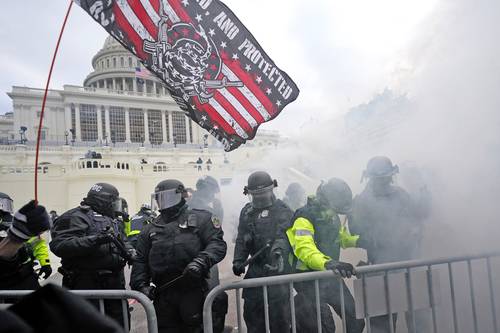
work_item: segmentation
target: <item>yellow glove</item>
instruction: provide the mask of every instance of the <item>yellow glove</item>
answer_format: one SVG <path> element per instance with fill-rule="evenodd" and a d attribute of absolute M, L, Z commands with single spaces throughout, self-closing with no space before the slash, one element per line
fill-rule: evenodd
<path fill-rule="evenodd" d="M 352 235 L 349 231 L 345 226 L 341 226 L 340 230 L 339 231 L 339 237 L 338 237 L 340 244 L 341 248 L 345 249 L 348 248 L 356 247 L 357 242 L 360 236 L 358 235 Z"/>

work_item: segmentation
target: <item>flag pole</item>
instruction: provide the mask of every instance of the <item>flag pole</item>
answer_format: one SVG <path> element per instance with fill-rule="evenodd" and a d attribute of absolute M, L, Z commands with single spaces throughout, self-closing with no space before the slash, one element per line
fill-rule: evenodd
<path fill-rule="evenodd" d="M 41 111 L 40 114 L 40 118 L 37 136 L 37 140 L 35 162 L 35 169 L 34 190 L 35 202 L 39 203 L 38 202 L 38 172 L 39 152 L 41 140 L 41 133 L 43 124 L 43 120 L 45 108 L 51 77 L 53 70 L 59 47 L 66 24 L 73 4 L 73 0 L 70 0 L 70 2 L 62 25 L 54 52 L 51 64 L 49 71 L 44 94 Z"/>

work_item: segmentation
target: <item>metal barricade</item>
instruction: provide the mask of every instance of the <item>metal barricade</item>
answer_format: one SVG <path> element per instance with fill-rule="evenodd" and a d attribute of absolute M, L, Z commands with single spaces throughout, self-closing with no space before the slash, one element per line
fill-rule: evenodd
<path fill-rule="evenodd" d="M 365 320 L 365 332 L 370 333 L 389 332 L 394 333 L 396 322 L 406 322 L 406 331 L 412 333 L 441 333 L 498 332 L 496 297 L 500 290 L 495 290 L 494 282 L 500 274 L 500 259 L 494 268 L 492 263 L 500 258 L 500 252 L 429 260 L 418 260 L 367 266 L 357 268 L 357 278 L 353 282 L 356 318 Z M 322 332 L 320 281 L 336 279 L 340 286 L 340 316 L 342 320 L 342 332 L 347 333 L 345 291 L 343 280 L 330 271 L 320 271 L 251 279 L 219 285 L 210 292 L 205 301 L 203 311 L 204 333 L 213 333 L 212 320 L 212 304 L 217 295 L 228 290 L 234 290 L 236 295 L 236 310 L 238 329 L 242 333 L 241 289 L 250 288 L 262 288 L 263 296 L 263 306 L 266 331 L 270 333 L 268 287 L 276 285 L 289 285 L 290 323 L 293 333 L 297 332 L 297 320 L 294 295 L 294 285 L 301 282 L 314 282 L 316 318 L 309 318 L 317 322 L 318 332 Z M 427 327 L 423 329 L 419 326 L 427 323 Z"/>
<path fill-rule="evenodd" d="M 156 333 L 158 332 L 156 311 L 151 300 L 143 294 L 139 292 L 130 290 L 71 290 L 69 291 L 88 300 L 98 300 L 99 306 L 99 311 L 103 314 L 105 314 L 104 300 L 121 300 L 124 321 L 123 326 L 125 332 L 128 332 L 130 327 L 128 317 L 128 300 L 133 299 L 139 302 L 145 311 L 146 315 L 148 333 Z M 0 300 L 7 299 L 20 299 L 33 291 L 21 290 L 14 290 L 10 291 L 4 290 L 0 290 Z"/>

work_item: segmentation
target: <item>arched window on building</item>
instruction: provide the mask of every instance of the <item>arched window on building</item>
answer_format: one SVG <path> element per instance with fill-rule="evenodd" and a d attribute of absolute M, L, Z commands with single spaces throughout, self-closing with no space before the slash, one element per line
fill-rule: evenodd
<path fill-rule="evenodd" d="M 166 131 L 166 136 L 169 143 L 170 141 L 170 132 L 169 121 L 169 117 L 168 115 L 169 111 L 165 111 L 166 113 L 165 120 L 165 124 L 164 124 Z"/>
<path fill-rule="evenodd" d="M 172 121 L 173 137 L 177 145 L 178 144 L 186 144 L 187 142 L 186 131 L 186 116 L 181 112 L 173 112 L 172 117 Z"/>
<path fill-rule="evenodd" d="M 110 58 L 106 59 L 106 68 L 109 68 L 110 67 L 110 63 L 109 59 Z"/>
<path fill-rule="evenodd" d="M 71 140 L 74 141 L 76 140 L 76 113 L 75 106 L 72 102 L 71 107 L 71 131 L 70 129 L 71 136 Z"/>
<path fill-rule="evenodd" d="M 102 135 L 102 139 L 105 141 L 109 140 L 109 133 L 107 133 L 106 128 L 106 114 L 105 107 L 103 106 L 101 106 L 101 115 Z M 104 139 L 107 138 L 107 140 Z"/>
<path fill-rule="evenodd" d="M 128 67 L 130 68 L 134 67 L 132 65 L 132 59 L 130 56 L 128 59 Z"/>
<path fill-rule="evenodd" d="M 87 163 L 86 167 L 88 168 L 92 168 L 92 162 L 91 161 L 87 161 Z"/>
<path fill-rule="evenodd" d="M 82 141 L 87 142 L 97 141 L 98 137 L 97 118 L 97 109 L 95 105 L 85 104 L 80 104 L 80 117 L 81 139 Z"/>
<path fill-rule="evenodd" d="M 111 135 L 111 139 L 112 143 L 121 142 L 125 142 L 126 138 L 125 121 L 125 113 L 124 108 L 111 106 L 109 110 L 109 118 Z"/>
<path fill-rule="evenodd" d="M 99 168 L 98 163 L 99 162 L 95 161 L 93 163 L 93 168 Z"/>
<path fill-rule="evenodd" d="M 131 142 L 136 143 L 143 143 L 145 135 L 144 120 L 144 113 L 142 109 L 138 109 L 130 108 L 129 110 L 130 130 Z"/>
<path fill-rule="evenodd" d="M 124 59 L 122 56 L 120 59 L 120 66 L 123 67 L 124 67 Z"/>
<path fill-rule="evenodd" d="M 149 136 L 151 144 L 155 145 L 159 145 L 162 144 L 163 140 L 163 126 L 162 122 L 161 111 L 159 110 L 148 110 L 148 118 Z"/>
<path fill-rule="evenodd" d="M 117 63 L 116 58 L 113 58 L 113 68 L 116 68 L 117 67 Z"/>

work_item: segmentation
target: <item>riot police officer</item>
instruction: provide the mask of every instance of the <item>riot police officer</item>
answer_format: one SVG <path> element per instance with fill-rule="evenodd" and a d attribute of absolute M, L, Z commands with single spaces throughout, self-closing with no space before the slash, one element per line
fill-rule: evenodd
<path fill-rule="evenodd" d="M 151 209 L 151 205 L 146 203 L 142 205 L 138 213 L 131 218 L 125 222 L 126 230 L 126 234 L 132 246 L 135 248 L 136 246 L 138 236 L 144 227 L 145 226 L 150 223 L 155 219 L 156 215 Z"/>
<path fill-rule="evenodd" d="M 294 250 L 294 256 L 293 267 L 299 272 L 333 270 L 343 277 L 351 277 L 354 272 L 354 268 L 351 264 L 339 261 L 340 248 L 354 247 L 358 238 L 342 228 L 338 214 L 350 214 L 352 202 L 352 193 L 350 187 L 342 179 L 332 178 L 327 182 L 320 185 L 317 190 L 316 197 L 310 197 L 306 205 L 295 212 L 293 219 L 293 226 L 286 232 L 291 246 Z M 315 291 L 314 284 L 310 282 L 296 283 L 295 288 L 298 293 L 299 307 L 297 321 L 301 332 L 315 332 L 318 328 L 315 320 L 310 318 L 316 318 L 315 297 Z M 335 279 L 321 280 L 319 284 L 321 299 L 324 303 L 321 307 L 322 325 L 325 332 L 336 332 L 330 311 L 325 311 L 325 304 L 332 306 L 338 315 L 342 315 L 341 310 L 341 299 L 339 282 Z M 348 333 L 362 333 L 364 326 L 364 321 L 356 319 L 354 301 L 346 286 L 344 286 L 345 311 L 347 328 Z"/>
<path fill-rule="evenodd" d="M 211 267 L 219 262 L 224 258 L 227 248 L 219 220 L 207 211 L 190 209 L 186 203 L 187 192 L 183 184 L 177 180 L 170 179 L 161 182 L 157 185 L 152 196 L 152 205 L 158 208 L 160 215 L 150 224 L 144 227 L 137 240 L 137 258 L 132 269 L 131 282 L 131 287 L 144 293 L 149 297 L 153 299 L 158 319 L 159 332 L 202 332 L 202 309 L 207 287 L 206 279 Z M 152 282 L 157 288 L 151 287 Z"/>
<path fill-rule="evenodd" d="M 218 183 L 216 179 L 210 176 L 204 176 L 197 180 L 196 187 L 196 191 L 192 195 L 188 203 L 190 207 L 209 211 L 221 221 L 223 221 L 224 216 L 224 212 L 221 201 L 217 196 L 220 192 L 220 188 Z"/>
<path fill-rule="evenodd" d="M 217 196 L 220 192 L 220 188 L 216 179 L 208 175 L 199 178 L 196 184 L 196 190 L 188 200 L 188 206 L 194 209 L 210 211 L 214 217 L 218 218 L 222 226 L 224 213 L 221 201 Z M 228 293 L 222 292 L 215 298 L 212 306 L 213 314 L 213 329 L 214 333 L 221 333 L 224 331 L 225 319 L 228 309 Z M 207 279 L 209 291 L 220 284 L 218 265 L 214 265 L 210 271 L 209 279 Z"/>
<path fill-rule="evenodd" d="M 61 215 L 55 222 L 51 232 L 52 238 L 50 245 L 51 250 L 62 259 L 60 271 L 63 275 L 63 286 L 72 289 L 125 289 L 125 281 L 123 268 L 130 257 L 126 252 L 124 243 L 126 242 L 120 231 L 120 226 L 115 214 L 121 204 L 118 190 L 112 185 L 105 183 L 98 183 L 93 185 L 79 207 L 70 210 Z M 105 313 L 119 322 L 122 326 L 124 321 L 121 301 L 111 300 L 104 300 Z M 93 303 L 98 306 L 97 302 Z"/>
<path fill-rule="evenodd" d="M 249 267 L 244 279 L 269 276 L 284 273 L 285 269 L 285 259 L 289 251 L 289 246 L 286 240 L 285 232 L 289 227 L 293 213 L 287 205 L 275 197 L 274 189 L 277 185 L 277 181 L 272 179 L 268 173 L 261 171 L 252 173 L 249 177 L 247 185 L 244 189 L 244 194 L 250 196 L 250 202 L 242 210 L 240 216 L 233 263 L 233 273 L 238 276 L 245 272 L 245 265 L 249 263 Z M 290 328 L 288 301 L 288 286 L 279 286 L 268 287 L 269 294 L 270 322 L 271 332 L 289 332 Z M 265 321 L 262 290 L 258 288 L 252 288 L 243 290 L 244 306 L 244 317 L 249 333 L 259 333 L 265 331 Z"/>
<path fill-rule="evenodd" d="M 362 234 L 357 245 L 367 250 L 368 263 L 375 264 L 416 259 L 423 235 L 423 221 L 429 214 L 431 205 L 430 196 L 425 187 L 421 189 L 420 196 L 413 199 L 403 188 L 393 185 L 394 176 L 399 172 L 399 168 L 386 156 L 376 156 L 368 161 L 366 169 L 363 174 L 363 179 L 368 179 L 366 187 L 354 200 L 352 216 L 350 220 L 350 229 L 354 232 Z M 372 332 L 388 332 L 390 329 L 388 316 L 379 316 L 371 319 Z M 417 320 L 417 325 L 423 325 L 412 329 L 419 332 L 427 331 L 424 321 Z M 396 314 L 392 318 L 396 321 Z M 414 321 L 408 320 L 409 324 Z"/>
<path fill-rule="evenodd" d="M 304 188 L 298 183 L 294 182 L 295 183 L 292 183 L 287 187 L 283 201 L 294 211 L 301 207 L 305 204 L 306 198 L 306 192 Z"/>
<path fill-rule="evenodd" d="M 13 201 L 6 193 L 0 193 L 0 242 L 8 242 L 13 243 L 15 250 L 9 260 L 0 258 L 0 289 L 19 290 L 32 290 L 40 287 L 38 277 L 34 271 L 32 258 L 38 259 L 42 268 L 40 274 L 47 278 L 51 275 L 52 271 L 48 257 L 49 257 L 47 245 L 39 236 L 41 233 L 50 228 L 50 219 L 44 207 L 36 204 L 34 201 L 29 202 L 13 215 Z"/>

